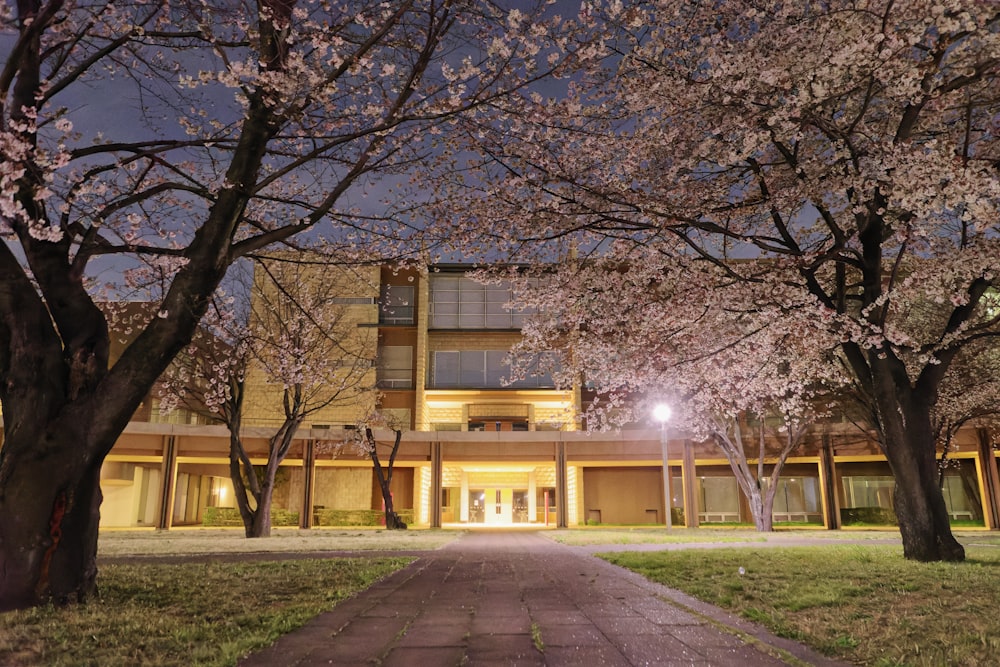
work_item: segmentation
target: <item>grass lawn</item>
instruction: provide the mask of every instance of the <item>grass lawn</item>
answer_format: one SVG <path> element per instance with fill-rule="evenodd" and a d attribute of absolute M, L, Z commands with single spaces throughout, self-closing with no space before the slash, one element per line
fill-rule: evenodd
<path fill-rule="evenodd" d="M 278 530 L 272 538 L 246 541 L 240 530 L 106 531 L 100 537 L 100 598 L 86 605 L 57 610 L 52 607 L 0 614 L 0 665 L 16 667 L 42 665 L 233 665 L 240 656 L 270 643 L 347 596 L 409 562 L 391 552 L 433 550 L 460 537 L 463 531 L 361 529 L 341 530 Z M 1000 593 L 1000 534 L 984 532 L 959 533 L 969 557 L 963 564 L 923 564 L 903 561 L 900 546 L 877 544 L 877 540 L 899 540 L 896 531 L 823 531 L 789 530 L 763 535 L 747 529 L 666 529 L 646 527 L 587 528 L 543 532 L 550 538 L 571 545 L 639 545 L 655 543 L 722 543 L 720 548 L 604 554 L 603 558 L 765 625 L 775 633 L 808 643 L 828 654 L 865 665 L 993 665 L 1000 654 L 1000 616 L 994 612 Z M 268 562 L 163 564 L 120 560 L 124 556 L 267 552 L 367 551 L 371 557 Z M 784 546 L 804 537 L 824 541 L 820 546 Z"/>
<path fill-rule="evenodd" d="M 100 598 L 87 604 L 63 609 L 48 607 L 0 614 L 0 664 L 9 667 L 33 666 L 176 665 L 233 666 L 239 657 L 267 645 L 353 593 L 408 563 L 412 558 L 363 558 L 240 563 L 130 564 L 103 565 L 98 574 Z"/>
<path fill-rule="evenodd" d="M 995 612 L 1000 593 L 1000 550 L 994 546 L 968 546 L 966 562 L 958 564 L 923 564 L 904 560 L 899 546 L 840 544 L 832 542 L 828 545 L 804 547 L 730 548 L 602 554 L 605 559 L 766 626 L 776 634 L 804 642 L 829 655 L 864 665 L 995 665 L 1000 654 L 1000 616 Z M 963 543 L 997 544 L 993 535 L 962 536 Z"/>
<path fill-rule="evenodd" d="M 785 542 L 799 538 L 824 539 L 833 541 L 860 540 L 899 539 L 898 530 L 833 531 L 809 529 L 790 529 L 767 533 L 756 532 L 752 527 L 706 527 L 694 529 L 680 528 L 644 527 L 610 527 L 600 526 L 545 531 L 543 535 L 558 542 L 572 546 L 648 544 L 697 543 L 728 543 Z"/>
<path fill-rule="evenodd" d="M 653 527 L 606 527 L 602 526 L 552 530 L 542 533 L 547 537 L 560 543 L 572 546 L 582 546 L 606 544 L 654 544 L 708 542 L 741 542 L 764 541 L 763 537 L 751 530 L 709 529 L 694 529 L 676 528 L 669 531 L 663 528 Z"/>
<path fill-rule="evenodd" d="M 391 531 L 373 528 L 300 530 L 293 528 L 273 529 L 271 538 L 245 539 L 243 529 L 197 529 L 173 529 L 169 531 L 135 530 L 110 530 L 101 532 L 98 547 L 99 557 L 175 554 L 328 551 L 414 551 L 433 550 L 459 538 L 463 531 L 421 530 Z"/>
<path fill-rule="evenodd" d="M 239 657 L 268 644 L 345 598 L 410 562 L 412 558 L 392 557 L 391 552 L 433 550 L 460 537 L 461 531 L 357 529 L 347 530 L 275 530 L 272 537 L 246 540 L 241 529 L 177 529 L 170 531 L 102 531 L 99 542 L 99 598 L 85 605 L 61 609 L 50 607 L 0 614 L 0 663 L 3 667 L 109 665 L 234 665 Z M 179 564 L 115 562 L 123 557 L 138 556 L 301 552 L 306 551 L 370 551 L 371 557 L 236 563 L 187 563 Z"/>

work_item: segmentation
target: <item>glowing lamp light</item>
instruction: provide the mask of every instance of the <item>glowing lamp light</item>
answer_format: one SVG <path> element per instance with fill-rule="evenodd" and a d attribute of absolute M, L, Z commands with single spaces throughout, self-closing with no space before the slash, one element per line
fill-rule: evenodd
<path fill-rule="evenodd" d="M 653 410 L 653 415 L 656 420 L 662 423 L 668 422 L 672 414 L 670 406 L 663 404 L 657 404 Z"/>

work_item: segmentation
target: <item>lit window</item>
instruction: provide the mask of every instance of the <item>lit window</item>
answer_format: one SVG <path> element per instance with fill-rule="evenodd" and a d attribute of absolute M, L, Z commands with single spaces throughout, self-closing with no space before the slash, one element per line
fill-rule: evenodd
<path fill-rule="evenodd" d="M 544 372 L 529 373 L 525 378 L 509 384 L 505 381 L 510 374 L 510 368 L 504 363 L 508 352 L 501 350 L 465 350 L 461 351 L 436 351 L 433 356 L 432 385 L 437 388 L 461 387 L 468 388 L 549 388 L 554 386 L 551 375 Z"/>

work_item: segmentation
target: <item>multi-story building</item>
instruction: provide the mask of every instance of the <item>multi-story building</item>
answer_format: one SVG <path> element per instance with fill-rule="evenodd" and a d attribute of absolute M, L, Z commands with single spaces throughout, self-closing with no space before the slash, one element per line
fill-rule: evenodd
<path fill-rule="evenodd" d="M 724 456 L 710 443 L 693 441 L 682 433 L 664 433 L 652 422 L 609 434 L 576 430 L 583 398 L 579 389 L 557 390 L 544 373 L 510 383 L 504 360 L 526 314 L 509 308 L 511 293 L 506 285 L 483 285 L 467 277 L 463 266 L 437 266 L 425 271 L 373 267 L 359 273 L 331 303 L 346 309 L 372 361 L 380 411 L 404 432 L 393 483 L 395 506 L 412 526 L 495 525 L 663 524 L 665 517 L 662 441 L 667 439 L 667 479 L 674 524 L 713 525 L 747 522 L 751 517 Z M 104 464 L 102 525 L 121 527 L 199 525 L 236 520 L 228 471 L 228 435 L 224 427 L 203 424 L 178 412 L 162 421 L 152 409 L 149 422 L 135 421 L 128 428 Z M 872 439 L 847 424 L 826 423 L 788 460 L 779 483 L 774 510 L 775 522 L 829 528 L 891 522 L 893 477 Z M 276 522 L 309 527 L 376 520 L 382 499 L 368 457 L 347 445 L 365 410 L 357 405 L 335 404 L 310 416 L 283 465 L 274 501 Z M 952 520 L 962 526 L 1000 527 L 1000 475 L 990 433 L 971 428 L 960 433 L 943 486 Z M 260 376 L 253 383 L 246 433 L 264 459 L 267 436 L 275 425 L 274 386 Z M 394 433 L 384 429 L 378 439 L 388 448 Z"/>

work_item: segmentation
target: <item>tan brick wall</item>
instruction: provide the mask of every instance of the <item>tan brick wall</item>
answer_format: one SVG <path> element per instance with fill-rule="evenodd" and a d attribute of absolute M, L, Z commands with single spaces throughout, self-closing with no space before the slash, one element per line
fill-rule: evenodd
<path fill-rule="evenodd" d="M 373 485 L 373 471 L 370 467 L 318 467 L 315 474 L 314 503 L 327 508 L 338 509 L 370 509 Z"/>
<path fill-rule="evenodd" d="M 504 471 L 499 471 L 495 472 L 469 472 L 468 481 L 470 487 L 505 487 L 528 488 L 528 472 Z"/>
<path fill-rule="evenodd" d="M 551 465 L 549 466 L 540 466 L 535 468 L 534 470 L 536 477 L 536 486 L 541 487 L 555 487 L 556 483 L 555 466 Z"/>
<path fill-rule="evenodd" d="M 430 424 L 450 423 L 464 423 L 465 413 L 462 407 L 451 407 L 447 408 L 427 408 L 428 418 Z"/>
<path fill-rule="evenodd" d="M 553 398 L 562 396 L 564 400 L 558 405 L 551 405 L 548 399 L 544 405 L 534 404 L 534 424 L 543 423 L 547 425 L 552 424 L 559 424 L 565 430 L 575 430 L 575 411 L 573 401 L 573 397 L 571 392 L 553 392 Z"/>
<path fill-rule="evenodd" d="M 515 332 L 500 332 L 478 331 L 456 332 L 452 331 L 444 332 L 433 332 L 428 333 L 428 349 L 429 357 L 437 350 L 499 350 L 508 351 L 520 338 L 520 334 Z"/>
<path fill-rule="evenodd" d="M 340 318 L 333 333 L 341 337 L 335 343 L 331 342 L 329 352 L 318 352 L 329 358 L 342 358 L 345 366 L 353 365 L 360 360 L 374 360 L 377 352 L 377 329 L 373 325 L 378 322 L 378 306 L 374 304 L 335 304 L 328 307 L 340 309 Z M 284 387 L 279 379 L 271 377 L 259 364 L 250 368 L 247 376 L 244 421 L 245 426 L 279 426 L 284 419 L 283 398 Z M 333 403 L 316 411 L 307 417 L 304 425 L 321 424 L 354 424 L 373 408 L 376 371 L 372 367 L 353 388 L 343 392 Z M 316 288 L 323 297 L 369 298 L 377 300 L 379 293 L 379 267 L 364 267 L 350 271 L 316 266 Z M 257 279 L 254 288 L 273 300 L 276 289 L 271 280 Z M 314 406 L 328 401 L 337 383 L 331 382 L 329 391 L 315 389 L 311 402 Z M 299 278 L 296 288 L 308 296 L 310 288 L 309 278 Z M 346 367 L 341 375 L 348 375 Z"/>
<path fill-rule="evenodd" d="M 426 271 L 420 274 L 416 292 L 417 296 L 416 328 L 417 332 L 415 355 L 415 387 L 414 426 L 416 430 L 425 431 L 430 429 L 430 417 L 425 398 L 425 394 L 428 372 L 428 332 L 429 310 L 429 283 Z"/>
<path fill-rule="evenodd" d="M 450 467 L 444 466 L 442 473 L 442 487 L 459 487 L 461 484 L 463 469 L 459 467 Z"/>

